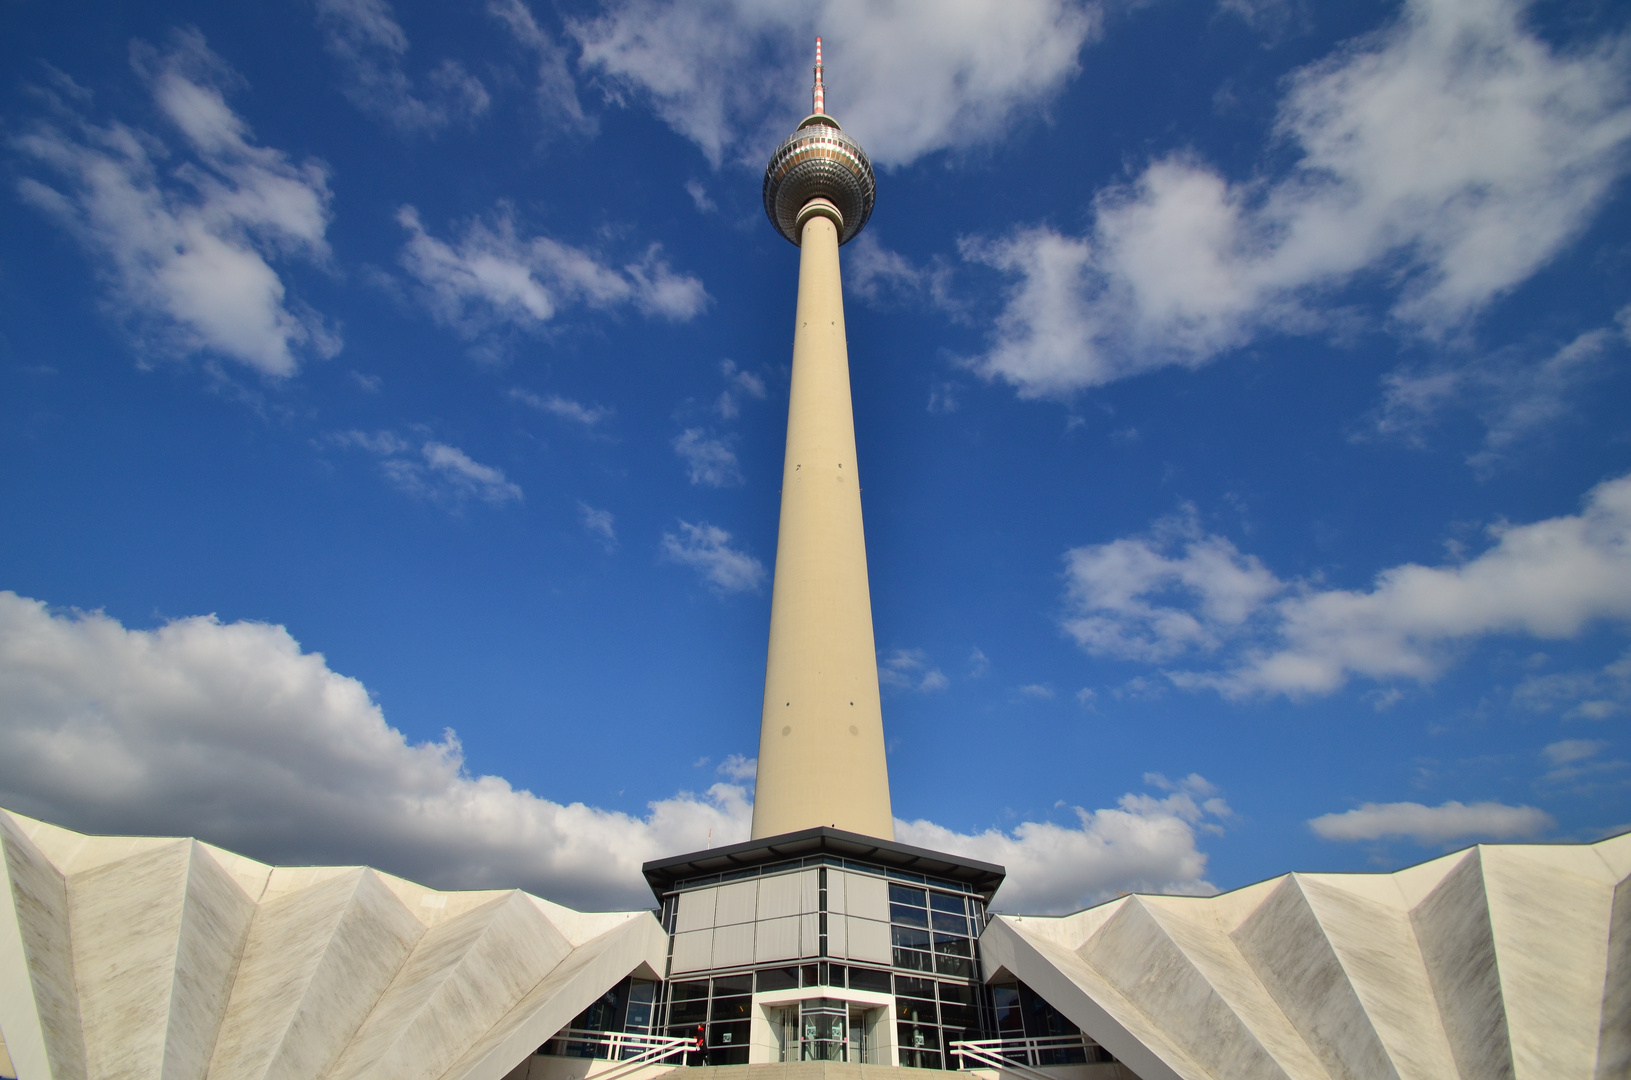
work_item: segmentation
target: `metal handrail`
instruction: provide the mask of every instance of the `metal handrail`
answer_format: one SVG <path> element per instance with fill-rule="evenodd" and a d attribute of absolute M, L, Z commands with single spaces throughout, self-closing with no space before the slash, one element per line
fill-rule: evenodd
<path fill-rule="evenodd" d="M 1097 1046 L 1081 1034 L 1064 1036 L 1024 1037 L 952 1041 L 948 1047 L 957 1059 L 959 1069 L 965 1068 L 964 1058 L 972 1059 L 980 1065 L 1009 1072 L 1029 1080 L 1056 1080 L 1040 1070 L 1043 1064 L 1037 1059 L 1043 1051 L 1081 1049 L 1085 1056 L 1088 1045 Z"/>
<path fill-rule="evenodd" d="M 683 1053 L 695 1048 L 696 1039 L 691 1038 L 627 1032 L 593 1031 L 577 1029 L 562 1029 L 550 1041 L 604 1046 L 607 1050 L 606 1060 L 618 1061 L 616 1065 L 594 1075 L 594 1080 L 614 1080 L 646 1065 L 663 1061 L 678 1053 Z"/>

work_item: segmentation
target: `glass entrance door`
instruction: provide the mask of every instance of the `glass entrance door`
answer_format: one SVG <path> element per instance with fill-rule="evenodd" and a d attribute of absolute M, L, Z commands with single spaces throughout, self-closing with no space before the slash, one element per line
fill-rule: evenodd
<path fill-rule="evenodd" d="M 867 1063 L 870 1057 L 866 1038 L 867 1020 L 867 1011 L 851 1005 L 849 1021 L 848 1060 L 855 1063 Z"/>
<path fill-rule="evenodd" d="M 848 1009 L 845 1003 L 818 999 L 800 1003 L 800 1061 L 847 1061 Z"/>

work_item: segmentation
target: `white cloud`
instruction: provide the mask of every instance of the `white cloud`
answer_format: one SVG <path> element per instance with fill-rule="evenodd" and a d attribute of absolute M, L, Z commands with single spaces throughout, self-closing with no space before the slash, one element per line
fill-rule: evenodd
<path fill-rule="evenodd" d="M 1631 648 L 1599 671 L 1578 671 L 1528 676 L 1513 692 L 1513 702 L 1534 712 L 1547 712 L 1561 708 L 1564 719 L 1603 720 L 1631 710 Z"/>
<path fill-rule="evenodd" d="M 716 410 L 723 419 L 733 419 L 740 414 L 740 400 L 745 397 L 761 400 L 767 396 L 766 384 L 761 376 L 738 368 L 734 361 L 727 359 L 721 361 L 720 368 L 726 384 L 715 404 Z"/>
<path fill-rule="evenodd" d="M 743 755 L 732 753 L 716 769 L 717 773 L 738 782 L 744 783 L 756 780 L 757 758 L 748 758 Z"/>
<path fill-rule="evenodd" d="M 608 510 L 594 508 L 583 502 L 578 502 L 580 520 L 586 532 L 597 539 L 608 552 L 617 546 L 614 515 Z"/>
<path fill-rule="evenodd" d="M 813 5 L 784 0 L 614 0 L 606 14 L 571 26 L 583 49 L 582 66 L 605 79 L 615 98 L 627 93 L 649 101 L 663 121 L 696 143 L 716 165 L 731 156 L 761 168 L 765 153 L 808 111 L 814 36 L 824 35 L 829 106 L 881 166 L 905 164 L 933 151 L 1001 138 L 1015 122 L 1044 106 L 1078 70 L 1078 53 L 1100 30 L 1100 6 L 1068 0 L 904 0 L 883 6 L 859 0 L 825 0 Z"/>
<path fill-rule="evenodd" d="M 1156 661 L 1199 652 L 1221 652 L 1222 666 L 1211 670 L 1173 670 L 1166 673 L 1179 687 L 1216 689 L 1229 696 L 1322 694 L 1335 691 L 1352 678 L 1433 680 L 1448 664 L 1458 644 L 1497 634 L 1520 634 L 1547 639 L 1573 638 L 1598 621 L 1631 619 L 1631 475 L 1604 482 L 1587 494 L 1584 511 L 1523 525 L 1491 526 L 1491 547 L 1465 562 L 1435 567 L 1407 563 L 1380 571 L 1369 589 L 1325 589 L 1282 581 L 1223 538 L 1159 525 L 1153 537 L 1127 539 L 1068 551 L 1065 630 L 1090 652 Z"/>
<path fill-rule="evenodd" d="M 445 888 L 524 887 L 562 902 L 591 908 L 651 906 L 652 898 L 639 873 L 642 860 L 703 848 L 711 829 L 715 844 L 747 839 L 752 814 L 747 791 L 723 782 L 698 795 L 685 793 L 650 803 L 643 816 L 551 801 L 495 777 L 467 774 L 458 738 L 449 730 L 438 742 L 414 744 L 390 726 L 362 683 L 329 670 L 321 654 L 306 653 L 282 627 L 201 617 L 177 620 L 153 631 L 134 631 L 99 613 L 53 614 L 40 603 L 0 592 L 0 775 L 0 805 L 87 831 L 197 836 L 262 859 L 286 863 L 362 862 Z"/>
<path fill-rule="evenodd" d="M 596 124 L 583 112 L 565 48 L 539 26 L 527 6 L 520 0 L 489 0 L 488 11 L 509 29 L 518 44 L 534 55 L 536 64 L 535 101 L 542 116 L 560 126 L 586 133 L 594 131 Z"/>
<path fill-rule="evenodd" d="M 970 678 L 979 678 L 989 673 L 991 665 L 989 659 L 980 648 L 975 647 L 971 650 L 968 660 Z"/>
<path fill-rule="evenodd" d="M 1213 650 L 1283 586 L 1254 556 L 1242 555 L 1226 537 L 1202 534 L 1192 507 L 1181 514 L 1158 522 L 1150 535 L 1077 548 L 1066 552 L 1069 612 L 1063 628 L 1084 648 L 1094 653 L 1153 661 L 1165 660 L 1191 649 Z"/>
<path fill-rule="evenodd" d="M 1514 0 L 1413 0 L 1393 26 L 1351 42 L 1289 78 L 1276 133 L 1299 153 L 1291 169 L 1276 177 L 1235 184 L 1194 156 L 1178 152 L 1152 162 L 1132 184 L 1098 192 L 1090 234 L 1072 238 L 1045 227 L 964 243 L 964 256 L 1017 277 L 987 353 L 974 362 L 982 374 L 1011 382 L 1026 396 L 1065 393 L 1168 365 L 1195 366 L 1266 331 L 1306 332 L 1328 324 L 1318 306 L 1355 282 L 1381 279 L 1392 292 L 1391 317 L 1402 327 L 1436 338 L 1464 325 L 1491 301 L 1523 282 L 1581 233 L 1626 169 L 1631 131 L 1625 43 L 1618 38 L 1564 53 L 1530 33 Z"/>
<path fill-rule="evenodd" d="M 158 111 L 181 135 L 180 143 L 116 122 L 96 126 L 82 112 L 89 95 L 62 77 L 51 115 L 11 140 L 14 148 L 61 179 L 55 188 L 30 175 L 17 182 L 20 196 L 67 227 L 97 262 L 97 273 L 109 284 L 112 310 L 131 325 L 142 346 L 164 353 L 221 356 L 274 378 L 294 375 L 304 355 L 332 356 L 341 345 L 315 312 L 290 296 L 272 261 L 294 256 L 322 264 L 330 255 L 325 236 L 330 214 L 328 170 L 316 160 L 293 164 L 283 152 L 255 144 L 249 125 L 226 105 L 225 92 L 239 80 L 194 31 L 177 33 L 164 53 L 138 43 L 132 48 L 133 64 L 146 82 Z"/>
<path fill-rule="evenodd" d="M 1471 408 L 1487 429 L 1481 447 L 1468 457 L 1468 463 L 1485 471 L 1507 458 L 1522 440 L 1567 416 L 1571 401 L 1588 381 L 1602 374 L 1610 346 L 1621 335 L 1603 327 L 1583 333 L 1538 363 L 1529 363 L 1515 349 L 1458 366 L 1441 366 L 1417 372 L 1397 371 L 1384 378 L 1384 397 L 1375 430 L 1379 435 L 1401 437 L 1414 444 L 1422 444 L 1425 426 L 1436 414 L 1450 408 Z"/>
<path fill-rule="evenodd" d="M 1594 756 L 1609 744 L 1601 740 L 1569 739 L 1550 744 L 1543 748 L 1543 754 L 1553 766 L 1559 766 L 1577 763 Z"/>
<path fill-rule="evenodd" d="M 587 909 L 647 907 L 652 901 L 639 869 L 645 860 L 748 838 L 755 760 L 730 754 L 718 771 L 733 781 L 651 802 L 640 815 L 551 801 L 495 776 L 466 773 L 459 738 L 449 729 L 437 742 L 412 743 L 391 726 L 362 683 L 333 671 L 280 626 L 197 617 L 174 620 L 154 630 L 130 630 L 102 613 L 54 613 L 38 602 L 0 591 L 0 792 L 0 805 L 87 832 L 195 836 L 264 860 L 286 864 L 365 863 L 446 889 L 522 886 L 552 899 Z M 1128 794 L 1112 809 L 1076 810 L 1076 825 L 1025 822 L 1011 830 L 961 835 L 926 821 L 896 821 L 897 836 L 906 842 L 1003 863 L 1010 873 L 998 901 L 1006 910 L 1063 911 L 1131 889 L 1202 894 L 1217 891 L 1203 878 L 1207 856 L 1196 848 L 1196 830 L 1215 830 L 1228 810 L 1206 782 L 1191 775 L 1163 798 Z"/>
<path fill-rule="evenodd" d="M 852 242 L 846 259 L 843 282 L 846 288 L 857 297 L 876 305 L 891 301 L 921 301 L 954 313 L 959 309 L 950 294 L 951 268 L 938 258 L 926 266 L 919 266 L 900 253 L 884 247 L 874 232 L 868 231 Z"/>
<path fill-rule="evenodd" d="M 591 429 L 613 414 L 613 409 L 605 406 L 586 406 L 579 402 L 554 394 L 541 396 L 521 388 L 512 388 L 507 395 L 512 399 L 523 403 L 535 409 Z"/>
<path fill-rule="evenodd" d="M 1022 697 L 1040 700 L 1050 700 L 1056 696 L 1052 688 L 1046 685 L 1033 683 L 1020 686 L 1016 692 Z"/>
<path fill-rule="evenodd" d="M 733 486 L 744 482 L 737 457 L 729 445 L 722 439 L 714 437 L 700 428 L 688 428 L 675 438 L 674 450 L 685 461 L 691 483 L 715 487 Z"/>
<path fill-rule="evenodd" d="M 501 469 L 476 462 L 460 449 L 434 440 L 423 441 L 415 451 L 414 444 L 390 431 L 376 432 L 348 431 L 329 435 L 325 441 L 332 445 L 361 449 L 378 456 L 382 471 L 391 483 L 407 493 L 456 509 L 473 497 L 494 505 L 523 500 L 522 489 L 507 478 Z"/>
<path fill-rule="evenodd" d="M 766 569 L 760 561 L 744 552 L 730 546 L 731 534 L 707 523 L 693 524 L 681 520 L 678 533 L 665 533 L 662 538 L 662 551 L 670 560 L 695 568 L 711 586 L 723 593 L 757 591 L 766 577 Z"/>
<path fill-rule="evenodd" d="M 878 665 L 879 682 L 883 685 L 923 693 L 937 692 L 949 687 L 949 680 L 941 670 L 929 662 L 928 654 L 922 649 L 897 649 L 881 659 Z"/>
<path fill-rule="evenodd" d="M 472 337 L 503 323 L 533 329 L 553 318 L 561 308 L 578 303 L 597 310 L 631 305 L 644 314 L 686 322 L 706 306 L 708 296 L 698 278 L 673 272 L 654 244 L 637 260 L 616 269 L 592 253 L 541 235 L 527 239 L 518 235 L 511 210 L 500 205 L 490 224 L 479 220 L 470 222 L 459 239 L 450 243 L 432 236 L 424 227 L 416 208 L 403 206 L 396 218 L 409 235 L 401 254 L 401 265 L 423 286 L 434 314 L 443 322 Z"/>
<path fill-rule="evenodd" d="M 1163 799 L 1141 794 L 1123 794 L 1115 809 L 1072 808 L 1077 821 L 1072 825 L 1026 821 L 1008 832 L 993 828 L 977 834 L 961 834 L 927 821 L 896 821 L 896 838 L 901 842 L 1005 865 L 1009 876 L 994 900 L 1000 910 L 1041 914 L 1069 912 L 1129 891 L 1198 895 L 1211 895 L 1218 890 L 1204 878 L 1207 856 L 1196 848 L 1196 828 L 1219 829 L 1219 815 L 1201 804 L 1189 790 L 1175 790 Z M 1228 805 L 1214 795 L 1206 800 L 1228 817 Z"/>
<path fill-rule="evenodd" d="M 1467 804 L 1450 800 L 1435 807 L 1409 802 L 1381 804 L 1367 803 L 1358 808 L 1341 813 L 1326 814 L 1309 821 L 1310 828 L 1323 839 L 1339 841 L 1372 841 L 1397 838 L 1409 839 L 1425 847 L 1472 839 L 1511 840 L 1533 838 L 1549 830 L 1556 824 L 1544 811 L 1528 806 L 1512 806 L 1494 802 Z"/>
<path fill-rule="evenodd" d="M 472 120 L 486 111 L 491 101 L 483 84 L 455 60 L 445 60 L 427 76 L 428 94 L 417 94 L 403 66 L 410 42 L 386 0 L 316 0 L 318 26 L 323 32 L 325 49 L 342 67 L 342 91 L 355 107 L 404 133 L 435 132 L 452 123 Z"/>
<path fill-rule="evenodd" d="M 705 186 L 699 181 L 691 179 L 684 185 L 687 193 L 692 199 L 695 206 L 699 213 L 712 213 L 717 211 L 717 205 L 707 193 Z"/>

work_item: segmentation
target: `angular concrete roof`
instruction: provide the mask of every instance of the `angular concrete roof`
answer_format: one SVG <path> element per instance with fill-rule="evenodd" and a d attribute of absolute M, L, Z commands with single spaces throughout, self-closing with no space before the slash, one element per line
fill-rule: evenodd
<path fill-rule="evenodd" d="M 667 937 L 649 912 L 582 914 L 519 891 L 440 892 L 363 867 L 272 867 L 191 839 L 88 837 L 0 809 L 0 1031 L 19 1080 L 259 1080 L 283 1077 L 412 1080 L 499 1080 L 606 990 L 634 971 L 654 979 L 666 956 Z"/>
<path fill-rule="evenodd" d="M 1133 895 L 1065 917 L 997 917 L 980 940 L 988 979 L 1010 974 L 1028 984 L 1145 1080 L 1603 1080 L 1631 1078 L 1631 833 L 1587 845 L 1481 845 L 1390 874 L 1291 874 L 1210 898 Z"/>

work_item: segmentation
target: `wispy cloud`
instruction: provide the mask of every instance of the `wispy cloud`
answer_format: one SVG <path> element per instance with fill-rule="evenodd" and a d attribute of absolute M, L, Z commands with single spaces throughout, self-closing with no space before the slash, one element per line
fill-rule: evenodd
<path fill-rule="evenodd" d="M 1527 676 L 1513 692 L 1513 702 L 1525 709 L 1536 712 L 1562 711 L 1563 719 L 1601 721 L 1631 710 L 1631 649 L 1599 670 L 1581 670 Z"/>
<path fill-rule="evenodd" d="M 578 502 L 580 522 L 587 533 L 598 540 L 608 552 L 616 548 L 618 541 L 615 529 L 614 515 L 608 510 L 594 508 L 583 502 Z"/>
<path fill-rule="evenodd" d="M 944 690 L 950 685 L 949 680 L 940 668 L 931 664 L 927 652 L 921 649 L 896 649 L 880 659 L 878 667 L 879 681 L 882 685 L 922 693 L 930 693 Z"/>
<path fill-rule="evenodd" d="M 726 384 L 715 404 L 715 408 L 722 419 L 734 419 L 740 414 L 740 400 L 744 397 L 762 401 L 767 395 L 767 388 L 762 377 L 754 373 L 739 369 L 732 360 L 721 360 L 720 369 Z"/>
<path fill-rule="evenodd" d="M 354 430 L 332 434 L 324 440 L 330 445 L 360 449 L 375 455 L 379 460 L 381 470 L 392 484 L 405 492 L 456 509 L 472 498 L 494 505 L 523 500 L 522 489 L 506 477 L 502 470 L 474 461 L 462 450 L 439 441 L 427 440 L 416 444 L 389 431 L 371 433 Z"/>
<path fill-rule="evenodd" d="M 750 782 L 756 780 L 757 759 L 733 753 L 717 766 L 716 772 L 720 775 L 741 783 Z"/>
<path fill-rule="evenodd" d="M 1406 564 L 1382 570 L 1368 589 L 1332 589 L 1281 580 L 1223 537 L 1201 534 L 1188 517 L 1158 525 L 1152 534 L 1075 549 L 1066 554 L 1068 589 L 1063 627 L 1087 652 L 1157 662 L 1215 652 L 1222 664 L 1209 670 L 1167 670 L 1167 677 L 1182 688 L 1213 688 L 1229 696 L 1330 694 L 1352 678 L 1433 680 L 1450 664 L 1456 644 L 1496 634 L 1524 634 L 1545 639 L 1571 638 L 1598 621 L 1631 617 L 1631 481 L 1631 476 L 1604 482 L 1588 493 L 1582 512 L 1522 525 L 1499 524 L 1487 530 L 1492 543 L 1484 552 L 1463 562 L 1434 567 Z"/>
<path fill-rule="evenodd" d="M 592 134 L 597 124 L 585 113 L 578 95 L 566 48 L 539 25 L 527 5 L 520 0 L 489 0 L 488 9 L 511 33 L 516 42 L 533 56 L 535 63 L 535 102 L 540 114 L 545 120 L 567 129 Z"/>
<path fill-rule="evenodd" d="M 676 437 L 673 445 L 676 452 L 686 464 L 688 476 L 692 484 L 715 487 L 726 487 L 742 484 L 744 480 L 736 454 L 725 439 L 717 437 L 701 428 L 688 428 Z"/>
<path fill-rule="evenodd" d="M 579 402 L 554 394 L 542 396 L 521 388 L 512 388 L 508 394 L 510 398 L 537 410 L 580 425 L 591 430 L 613 414 L 613 410 L 605 405 L 586 406 Z"/>
<path fill-rule="evenodd" d="M 1321 308 L 1359 278 L 1385 277 L 1392 287 L 1391 321 L 1429 339 L 1451 333 L 1544 265 L 1583 230 L 1631 163 L 1631 108 L 1623 37 L 1564 53 L 1532 34 L 1516 0 L 1412 0 L 1392 26 L 1344 46 L 1292 75 L 1279 110 L 1276 135 L 1298 154 L 1290 168 L 1271 178 L 1235 183 L 1191 153 L 1176 153 L 1151 162 L 1131 184 L 1097 192 L 1089 234 L 1075 237 L 1044 226 L 964 243 L 964 258 L 995 268 L 1015 281 L 988 350 L 973 362 L 980 373 L 1011 382 L 1026 396 L 1063 394 L 1168 365 L 1194 366 L 1265 333 L 1317 331 L 1331 325 Z"/>
<path fill-rule="evenodd" d="M 425 91 L 416 91 L 403 66 L 410 45 L 387 0 L 316 0 L 317 20 L 327 50 L 340 66 L 342 92 L 357 108 L 403 133 L 434 133 L 451 124 L 471 121 L 489 109 L 490 97 L 483 83 L 452 58 L 441 61 L 425 78 Z"/>
<path fill-rule="evenodd" d="M 535 329 L 554 318 L 561 309 L 576 304 L 603 310 L 628 305 L 647 315 L 684 322 L 701 312 L 709 300 L 699 279 L 674 272 L 654 244 L 635 260 L 616 268 L 590 252 L 541 235 L 526 239 L 518 233 L 511 208 L 501 205 L 488 221 L 472 220 L 452 243 L 429 234 L 415 208 L 403 206 L 396 219 L 409 236 L 401 252 L 401 264 L 422 287 L 435 317 L 472 338 L 499 325 Z"/>
<path fill-rule="evenodd" d="M 693 524 L 681 520 L 677 532 L 663 534 L 661 546 L 665 556 L 675 562 L 692 567 L 714 588 L 722 593 L 758 591 L 767 576 L 765 566 L 754 557 L 730 545 L 731 533 L 707 523 Z"/>
<path fill-rule="evenodd" d="M 1424 846 L 1434 846 L 1472 839 L 1501 840 L 1531 839 L 1555 827 L 1555 821 L 1546 812 L 1530 806 L 1513 806 L 1495 802 L 1465 803 L 1450 801 L 1433 807 L 1413 802 L 1379 804 L 1367 803 L 1350 811 L 1323 815 L 1309 821 L 1309 826 L 1322 839 L 1338 841 L 1373 841 L 1391 839 L 1407 839 Z"/>
<path fill-rule="evenodd" d="M 146 83 L 159 114 L 174 127 L 180 141 L 114 122 L 98 126 L 85 115 L 90 95 L 63 76 L 47 95 L 51 113 L 10 140 L 28 162 L 57 175 L 59 187 L 27 175 L 17 183 L 21 198 L 65 226 L 83 245 L 109 289 L 109 307 L 133 330 L 139 347 L 162 354 L 197 354 L 228 359 L 274 379 L 294 375 L 306 356 L 330 357 L 340 349 L 340 339 L 310 307 L 290 296 L 273 263 L 291 256 L 322 264 L 330 257 L 326 237 L 331 200 L 326 166 L 312 159 L 296 165 L 283 152 L 256 144 L 248 124 L 227 105 L 225 93 L 241 81 L 195 30 L 176 32 L 163 52 L 139 42 L 132 48 L 133 65 Z"/>

